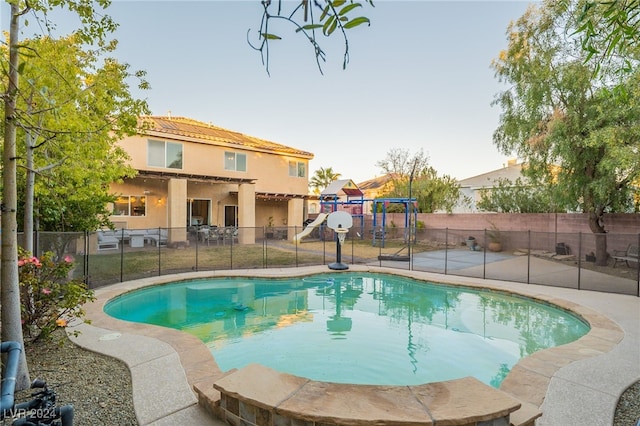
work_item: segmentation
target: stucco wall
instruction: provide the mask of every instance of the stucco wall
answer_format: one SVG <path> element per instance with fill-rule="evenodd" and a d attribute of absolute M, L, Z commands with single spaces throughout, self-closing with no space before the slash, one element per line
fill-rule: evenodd
<path fill-rule="evenodd" d="M 256 192 L 307 194 L 308 190 L 308 177 L 309 173 L 308 160 L 304 158 L 246 150 L 239 147 L 224 147 L 192 141 L 174 140 L 168 138 L 132 136 L 120 141 L 120 145 L 131 157 L 130 165 L 134 168 L 140 170 L 184 173 L 208 176 L 218 176 L 233 179 L 254 179 L 256 184 Z M 181 170 L 153 167 L 149 166 L 147 162 L 147 139 L 172 141 L 183 144 L 183 162 Z M 228 151 L 246 154 L 247 158 L 247 172 L 224 170 L 224 151 Z M 289 161 L 301 162 L 305 163 L 306 171 L 306 176 L 302 177 L 289 176 Z"/>

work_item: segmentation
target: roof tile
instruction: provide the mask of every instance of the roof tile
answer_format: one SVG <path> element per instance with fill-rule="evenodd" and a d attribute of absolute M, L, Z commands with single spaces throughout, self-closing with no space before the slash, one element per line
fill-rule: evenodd
<path fill-rule="evenodd" d="M 184 117 L 156 116 L 144 116 L 140 118 L 139 126 L 145 125 L 149 127 L 143 130 L 147 132 L 164 133 L 168 135 L 187 137 L 197 139 L 205 143 L 210 143 L 214 144 L 218 143 L 242 146 L 251 149 L 261 151 L 274 152 L 311 158 L 314 156 L 312 153 L 250 136 L 237 132 L 219 127 L 196 120 Z"/>

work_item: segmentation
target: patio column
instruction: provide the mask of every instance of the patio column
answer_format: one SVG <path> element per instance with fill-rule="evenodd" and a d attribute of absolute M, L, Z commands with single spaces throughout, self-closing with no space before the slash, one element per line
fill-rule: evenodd
<path fill-rule="evenodd" d="M 177 242 L 182 242 L 187 241 L 187 213 L 186 209 L 187 195 L 187 180 L 183 179 L 170 179 L 168 183 L 168 195 L 167 199 L 168 209 L 169 245 L 173 245 Z"/>
<path fill-rule="evenodd" d="M 293 198 L 288 201 L 288 206 L 287 225 L 291 231 L 287 234 L 288 240 L 292 241 L 296 233 L 297 232 L 301 232 L 303 224 L 304 210 L 304 200 L 301 198 Z"/>
<path fill-rule="evenodd" d="M 238 184 L 238 225 L 239 227 L 238 244 L 255 244 L 255 183 Z"/>

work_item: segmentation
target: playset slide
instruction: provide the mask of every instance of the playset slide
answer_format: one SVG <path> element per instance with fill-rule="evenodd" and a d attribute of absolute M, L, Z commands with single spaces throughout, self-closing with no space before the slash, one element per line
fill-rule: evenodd
<path fill-rule="evenodd" d="M 294 237 L 294 241 L 299 241 L 303 238 L 309 235 L 314 229 L 325 221 L 328 215 L 324 213 L 319 213 L 316 219 L 305 227 L 305 229 Z"/>

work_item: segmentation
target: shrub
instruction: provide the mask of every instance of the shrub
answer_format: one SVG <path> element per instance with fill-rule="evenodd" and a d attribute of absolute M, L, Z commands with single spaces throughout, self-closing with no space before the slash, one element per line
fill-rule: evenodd
<path fill-rule="evenodd" d="M 23 250 L 19 249 L 18 263 L 21 298 L 22 327 L 25 340 L 34 341 L 40 339 L 47 339 L 56 328 L 65 326 L 74 319 L 84 319 L 85 313 L 82 305 L 87 302 L 95 300 L 93 292 L 81 281 L 68 279 L 74 266 L 73 259 L 68 256 L 58 263 L 53 252 L 48 252 L 38 258 Z"/>

